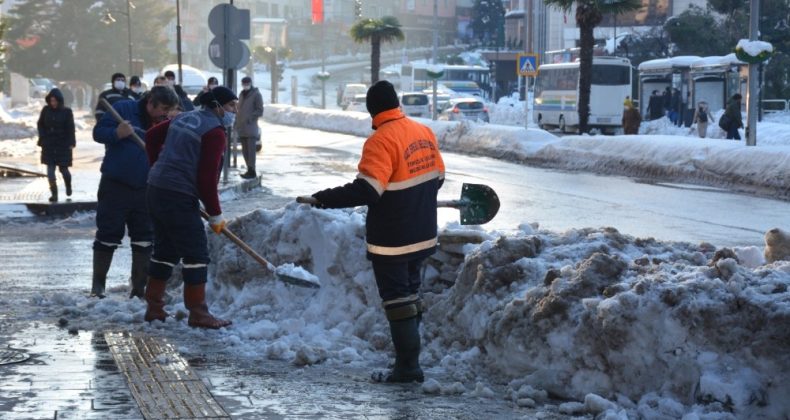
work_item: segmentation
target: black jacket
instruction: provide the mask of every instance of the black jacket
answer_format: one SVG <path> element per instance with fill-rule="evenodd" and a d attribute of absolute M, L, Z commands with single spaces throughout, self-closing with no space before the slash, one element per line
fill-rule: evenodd
<path fill-rule="evenodd" d="M 45 98 L 48 104 L 51 97 L 55 97 L 59 101 L 56 109 L 46 104 L 42 110 L 37 124 L 39 137 L 38 144 L 42 149 L 41 156 L 41 163 L 49 165 L 72 166 L 72 147 L 76 146 L 74 120 L 72 110 L 64 106 L 64 97 L 59 89 L 53 88 Z"/>

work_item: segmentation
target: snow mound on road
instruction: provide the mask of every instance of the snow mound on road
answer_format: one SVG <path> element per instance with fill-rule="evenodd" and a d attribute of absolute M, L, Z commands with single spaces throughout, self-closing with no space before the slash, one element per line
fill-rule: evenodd
<path fill-rule="evenodd" d="M 785 369 L 790 363 L 787 345 L 790 340 L 790 263 L 782 262 L 750 268 L 737 262 L 738 254 L 749 256 L 756 250 L 718 251 L 710 244 L 667 243 L 625 236 L 611 228 L 573 230 L 559 234 L 530 228 L 514 236 L 477 234 L 480 244 L 448 247 L 467 254 L 460 262 L 442 258 L 445 264 L 460 264 L 454 286 L 424 295 L 429 309 L 423 321 L 424 350 L 422 359 L 429 376 L 448 377 L 471 387 L 482 378 L 496 384 L 510 381 L 508 396 L 515 404 L 544 403 L 547 395 L 594 403 L 582 404 L 589 412 L 604 410 L 606 398 L 633 416 L 673 416 L 677 411 L 742 416 L 782 417 L 790 414 L 790 377 Z M 226 342 L 248 352 L 303 365 L 323 362 L 359 364 L 381 363 L 391 345 L 370 265 L 365 259 L 364 210 L 318 210 L 293 204 L 277 211 L 259 210 L 238 219 L 229 227 L 274 264 L 292 262 L 319 276 L 321 290 L 303 289 L 279 283 L 258 267 L 256 262 L 220 237 L 211 236 L 213 283 L 221 285 L 211 309 L 235 321 Z M 449 243 L 457 229 L 458 237 L 471 237 L 468 229 L 450 225 L 441 235 Z M 761 263 L 751 255 L 749 265 Z"/>

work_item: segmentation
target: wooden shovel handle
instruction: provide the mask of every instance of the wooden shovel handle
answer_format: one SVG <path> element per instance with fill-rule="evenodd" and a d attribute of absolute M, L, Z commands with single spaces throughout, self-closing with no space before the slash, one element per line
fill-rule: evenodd
<path fill-rule="evenodd" d="M 225 235 L 229 239 L 247 253 L 254 259 L 269 270 L 273 271 L 274 266 L 259 254 L 241 239 L 229 230 L 227 227 L 223 226 L 221 233 Z M 210 216 L 204 211 L 206 210 L 201 209 L 201 214 L 204 219 L 208 221 Z"/>
<path fill-rule="evenodd" d="M 109 102 L 104 98 L 100 98 L 99 101 L 113 117 L 119 124 L 123 123 L 125 121 Z M 131 137 L 141 148 L 145 149 L 145 143 L 133 129 Z"/>
<path fill-rule="evenodd" d="M 306 204 L 317 204 L 319 203 L 318 199 L 315 198 L 311 196 L 299 196 L 295 199 L 297 203 Z"/>

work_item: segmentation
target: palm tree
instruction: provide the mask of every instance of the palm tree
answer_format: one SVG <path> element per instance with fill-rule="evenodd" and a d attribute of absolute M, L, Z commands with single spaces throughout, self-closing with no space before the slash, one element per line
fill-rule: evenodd
<path fill-rule="evenodd" d="M 385 16 L 380 19 L 376 19 L 368 18 L 357 21 L 350 29 L 350 35 L 355 42 L 360 43 L 370 40 L 371 44 L 371 84 L 377 82 L 379 78 L 380 60 L 381 45 L 382 41 L 388 42 L 401 41 L 405 39 L 399 21 L 394 16 Z"/>
<path fill-rule="evenodd" d="M 600 24 L 604 15 L 614 14 L 615 15 L 642 8 L 642 0 L 544 0 L 545 4 L 557 7 L 567 12 L 571 10 L 574 3 L 576 4 L 575 21 L 580 30 L 580 53 L 579 57 L 580 69 L 578 107 L 579 121 L 579 132 L 584 133 L 588 131 L 590 92 L 592 73 L 592 62 L 594 43 L 593 29 Z"/>

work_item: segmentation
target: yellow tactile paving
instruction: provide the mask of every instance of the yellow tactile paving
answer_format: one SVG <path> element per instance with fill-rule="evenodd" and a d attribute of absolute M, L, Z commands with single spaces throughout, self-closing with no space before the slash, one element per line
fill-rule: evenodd
<path fill-rule="evenodd" d="M 230 419 L 230 417 L 215 400 L 201 380 L 175 348 L 164 339 L 123 332 L 106 332 L 105 338 L 115 362 L 127 381 L 129 388 L 145 419 Z"/>

